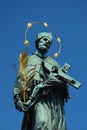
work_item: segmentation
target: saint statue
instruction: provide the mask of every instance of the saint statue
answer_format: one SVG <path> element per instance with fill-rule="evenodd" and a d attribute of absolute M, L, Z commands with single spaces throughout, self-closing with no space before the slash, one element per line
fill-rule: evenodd
<path fill-rule="evenodd" d="M 14 86 L 14 102 L 17 110 L 18 110 L 24 113 L 21 130 L 67 130 L 66 125 L 64 109 L 64 103 L 68 101 L 69 97 L 68 87 L 69 87 L 67 80 L 58 75 L 60 68 L 59 64 L 53 58 L 49 56 L 47 56 L 47 53 L 52 44 L 53 41 L 52 34 L 51 32 L 41 32 L 37 34 L 35 42 L 36 50 L 37 51 L 33 54 L 28 56 L 27 57 L 24 51 L 20 57 L 20 62 L 21 62 L 16 80 Z M 75 80 L 72 80 L 72 84 L 75 84 L 74 81 Z M 64 72 L 63 72 L 64 74 L 66 73 Z"/>

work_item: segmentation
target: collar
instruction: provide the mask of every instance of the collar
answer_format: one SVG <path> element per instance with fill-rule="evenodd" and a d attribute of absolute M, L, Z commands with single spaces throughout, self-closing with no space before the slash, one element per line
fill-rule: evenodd
<path fill-rule="evenodd" d="M 45 53 L 45 55 L 43 55 L 38 51 L 36 51 L 35 54 L 41 58 L 46 58 L 47 57 Z"/>

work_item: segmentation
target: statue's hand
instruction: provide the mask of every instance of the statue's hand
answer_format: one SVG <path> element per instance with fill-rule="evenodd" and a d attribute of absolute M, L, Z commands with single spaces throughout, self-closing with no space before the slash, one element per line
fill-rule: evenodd
<path fill-rule="evenodd" d="M 17 104 L 17 109 L 20 111 L 26 112 L 27 110 L 24 104 L 24 102 L 20 101 L 18 101 Z"/>
<path fill-rule="evenodd" d="M 23 111 L 23 102 L 19 100 L 18 102 L 17 100 L 16 106 L 17 104 L 17 108 L 19 111 Z"/>
<path fill-rule="evenodd" d="M 24 109 L 24 111 L 28 111 L 31 105 L 31 100 L 26 101 L 28 102 L 23 103 Z"/>

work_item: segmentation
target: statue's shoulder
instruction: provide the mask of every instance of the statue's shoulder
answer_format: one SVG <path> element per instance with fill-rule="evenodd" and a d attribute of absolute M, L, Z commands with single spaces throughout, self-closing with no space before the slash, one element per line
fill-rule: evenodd
<path fill-rule="evenodd" d="M 29 55 L 27 56 L 28 60 L 33 60 L 31 59 L 35 58 L 35 54 L 31 54 L 33 55 Z"/>
<path fill-rule="evenodd" d="M 59 65 L 55 59 L 49 56 L 46 58 L 46 62 L 47 62 L 52 65 L 54 66 L 58 66 L 59 68 Z"/>
<path fill-rule="evenodd" d="M 28 58 L 28 65 L 33 65 L 40 64 L 42 59 L 37 56 L 38 55 L 33 54 L 31 55 L 30 55 L 26 58 Z"/>

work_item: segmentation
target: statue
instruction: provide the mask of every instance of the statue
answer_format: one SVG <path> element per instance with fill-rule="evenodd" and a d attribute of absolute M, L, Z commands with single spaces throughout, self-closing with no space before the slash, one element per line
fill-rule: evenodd
<path fill-rule="evenodd" d="M 66 63 L 63 67 L 60 67 L 58 63 L 51 57 L 46 55 L 49 49 L 52 44 L 52 33 L 48 32 L 41 32 L 37 34 L 37 37 L 35 43 L 36 49 L 37 49 L 35 53 L 29 56 L 26 56 L 26 52 L 23 52 L 20 56 L 20 66 L 18 74 L 15 82 L 14 89 L 14 102 L 17 110 L 24 112 L 24 115 L 21 130 L 67 130 L 66 125 L 64 110 L 64 103 L 68 101 L 69 97 L 69 94 L 68 89 L 70 84 L 76 88 L 80 88 L 81 83 L 77 81 L 68 75 L 66 74 L 68 70 L 70 68 L 69 64 Z"/>

